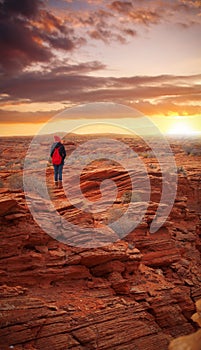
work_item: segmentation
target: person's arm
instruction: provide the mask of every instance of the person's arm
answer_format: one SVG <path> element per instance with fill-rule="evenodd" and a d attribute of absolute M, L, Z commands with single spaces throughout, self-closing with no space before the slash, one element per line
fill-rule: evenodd
<path fill-rule="evenodd" d="M 50 157 L 52 157 L 55 149 L 56 144 L 55 143 L 51 146 Z"/>
<path fill-rule="evenodd" d="M 51 147 L 50 156 L 51 157 L 52 157 L 54 150 L 53 144 Z"/>
<path fill-rule="evenodd" d="M 66 157 L 66 151 L 64 146 L 63 145 L 64 155 L 64 160 Z"/>
<path fill-rule="evenodd" d="M 66 151 L 64 145 L 62 145 L 59 150 L 59 152 L 62 158 L 65 159 L 66 155 Z"/>

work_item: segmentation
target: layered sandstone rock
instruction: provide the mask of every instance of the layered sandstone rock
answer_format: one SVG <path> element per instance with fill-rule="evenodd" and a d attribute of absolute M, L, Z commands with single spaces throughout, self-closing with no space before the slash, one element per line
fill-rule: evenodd
<path fill-rule="evenodd" d="M 172 341 L 169 346 L 169 350 L 186 350 L 184 349 L 193 350 L 200 350 L 201 348 L 201 329 L 196 332 L 192 334 L 185 336 L 180 337 Z M 201 299 L 196 302 L 196 308 L 197 312 L 192 316 L 192 320 L 198 324 L 201 328 Z"/>
<path fill-rule="evenodd" d="M 157 233 L 151 234 L 149 229 L 160 199 L 161 183 L 161 173 L 155 165 L 155 160 L 146 158 L 153 190 L 153 194 L 144 218 L 138 227 L 123 238 L 115 236 L 113 244 L 110 239 L 116 233 L 108 225 L 127 208 L 131 199 L 133 206 L 142 206 L 143 192 L 132 198 L 129 178 L 121 167 L 109 163 L 109 177 L 117 182 L 119 191 L 113 207 L 99 215 L 84 214 L 67 200 L 63 189 L 53 189 L 52 169 L 47 169 L 47 180 L 50 196 L 59 215 L 63 218 L 83 227 L 95 227 L 98 233 L 109 237 L 108 244 L 98 248 L 80 247 L 65 244 L 44 233 L 31 216 L 22 191 L 15 189 L 6 189 L 10 175 L 8 168 L 3 170 L 5 177 L 5 186 L 0 193 L 0 223 L 1 231 L 0 264 L 0 349 L 36 350 L 93 349 L 109 350 L 136 349 L 143 350 L 168 349 L 168 345 L 173 338 L 195 333 L 197 329 L 191 318 L 195 311 L 194 302 L 201 298 L 200 220 L 197 202 L 193 203 L 191 186 L 195 187 L 194 175 L 190 171 L 188 176 L 179 175 L 178 191 L 175 204 L 169 217 Z M 82 188 L 87 198 L 97 200 L 100 195 L 99 187 L 101 176 L 107 177 L 107 164 L 100 162 L 95 179 L 97 164 L 93 164 L 83 173 Z M 28 199 L 41 214 L 41 220 L 51 219 L 52 212 L 43 210 L 44 200 L 34 193 Z M 198 312 L 192 319 L 200 322 L 199 316 L 200 310 L 197 302 Z M 137 149 L 143 150 L 143 146 L 136 144 Z M 134 148 L 133 140 L 126 140 Z M 59 227 L 59 223 L 55 221 L 55 228 Z M 198 169 L 200 162 L 196 162 Z"/>

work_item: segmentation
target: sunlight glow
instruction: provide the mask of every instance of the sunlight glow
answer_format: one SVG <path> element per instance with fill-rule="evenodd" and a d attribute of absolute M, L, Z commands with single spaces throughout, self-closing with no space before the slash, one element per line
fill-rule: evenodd
<path fill-rule="evenodd" d="M 184 118 L 180 117 L 176 117 L 175 120 L 171 126 L 167 133 L 170 135 L 191 135 L 196 134 L 196 132 L 192 127 L 189 120 L 185 120 Z"/>

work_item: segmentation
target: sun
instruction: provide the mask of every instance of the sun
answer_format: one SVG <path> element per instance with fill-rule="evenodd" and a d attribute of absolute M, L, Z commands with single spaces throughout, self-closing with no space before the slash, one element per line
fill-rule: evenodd
<path fill-rule="evenodd" d="M 196 133 L 195 130 L 194 131 L 191 125 L 190 126 L 190 121 L 185 118 L 180 117 L 176 117 L 171 126 L 169 130 L 168 129 L 168 134 L 171 135 L 192 135 Z"/>

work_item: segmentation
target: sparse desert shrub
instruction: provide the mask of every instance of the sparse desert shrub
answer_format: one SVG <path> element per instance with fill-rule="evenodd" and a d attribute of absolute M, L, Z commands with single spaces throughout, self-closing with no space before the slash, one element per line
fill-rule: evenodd
<path fill-rule="evenodd" d="M 132 192 L 133 191 L 125 191 L 122 196 L 121 199 L 122 203 L 130 203 L 131 202 Z"/>
<path fill-rule="evenodd" d="M 149 156 L 148 152 L 144 152 L 140 154 L 142 155 L 141 156 L 144 158 L 149 158 Z"/>
<path fill-rule="evenodd" d="M 156 169 L 157 167 L 157 165 L 155 164 L 151 164 L 153 163 L 149 164 L 149 167 L 152 169 Z"/>
<path fill-rule="evenodd" d="M 186 146 L 183 146 L 183 151 L 184 151 L 186 155 L 190 155 L 191 153 L 192 147 L 188 145 L 184 145 Z"/>
<path fill-rule="evenodd" d="M 192 155 L 195 156 L 200 156 L 201 154 L 201 149 L 195 148 L 193 148 L 191 152 Z"/>
<path fill-rule="evenodd" d="M 197 145 L 198 146 L 190 145 L 185 145 L 187 146 L 183 146 L 183 149 L 186 155 L 199 156 L 201 155 L 201 147 Z"/>
<path fill-rule="evenodd" d="M 182 174 L 186 176 L 187 174 L 184 168 L 182 167 L 184 166 L 179 166 L 181 167 L 177 167 L 177 172 L 178 174 Z"/>
<path fill-rule="evenodd" d="M 132 191 L 125 191 L 122 196 L 121 199 L 122 203 L 138 202 L 140 202 L 141 201 L 141 197 L 139 193 L 136 192 L 132 193 Z"/>
<path fill-rule="evenodd" d="M 147 150 L 149 151 L 142 152 L 141 155 L 143 158 L 155 158 L 156 157 L 153 151 L 151 150 Z"/>

